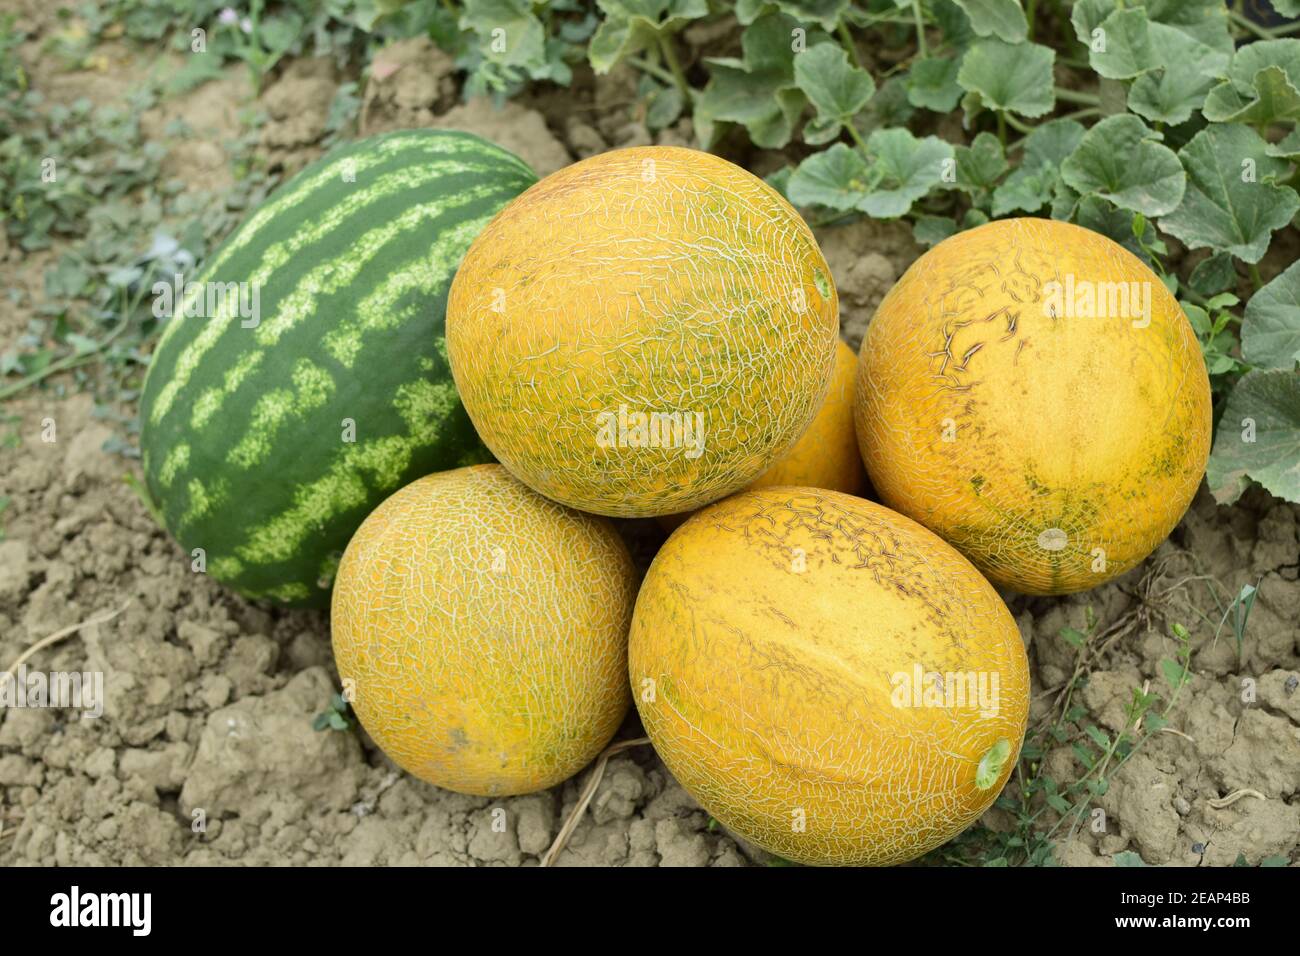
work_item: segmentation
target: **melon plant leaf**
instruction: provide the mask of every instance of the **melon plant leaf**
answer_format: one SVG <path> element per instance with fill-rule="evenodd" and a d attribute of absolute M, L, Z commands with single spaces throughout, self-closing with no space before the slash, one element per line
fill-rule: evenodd
<path fill-rule="evenodd" d="M 817 119 L 824 124 L 833 124 L 836 134 L 841 123 L 847 121 L 864 107 L 875 92 L 875 82 L 867 72 L 851 64 L 844 49 L 834 42 L 825 42 L 812 47 L 794 57 L 794 77 L 796 85 L 807 97 L 817 111 Z"/>
<path fill-rule="evenodd" d="M 957 82 L 959 64 L 955 59 L 932 57 L 916 62 L 907 75 L 907 93 L 909 102 L 915 106 L 943 113 L 954 110 L 962 95 L 962 89 Z"/>
<path fill-rule="evenodd" d="M 954 0 L 955 4 L 966 13 L 975 34 L 982 37 L 993 35 L 1009 43 L 1020 43 L 1026 39 L 1028 32 L 1027 20 L 1019 0 Z"/>
<path fill-rule="evenodd" d="M 735 5 L 735 16 L 742 25 L 748 25 L 766 12 L 780 11 L 799 23 L 815 23 L 828 33 L 833 32 L 849 6 L 849 0 L 739 0 Z"/>
<path fill-rule="evenodd" d="M 1250 263 L 1259 262 L 1269 245 L 1272 232 L 1287 225 L 1300 207 L 1300 199 L 1294 190 L 1269 181 L 1288 172 L 1288 163 L 1268 155 L 1266 142 L 1254 131 L 1238 124 L 1212 124 L 1195 135 L 1177 154 L 1187 173 L 1187 187 L 1180 206 L 1160 220 L 1160 226 L 1190 248 L 1207 248 L 1230 253 Z"/>
<path fill-rule="evenodd" d="M 1048 47 L 1032 43 L 1013 45 L 988 37 L 973 45 L 963 57 L 957 79 L 962 89 L 980 94 L 984 105 L 996 110 L 1006 110 L 1031 118 L 1039 117 L 1051 111 L 1055 104 L 1053 73 L 1056 52 Z"/>
<path fill-rule="evenodd" d="M 1023 161 L 993 192 L 993 216 L 1002 216 L 1013 211 L 1036 212 L 1054 199 L 1060 179 L 1059 167 L 1077 148 L 1085 133 L 1084 126 L 1073 120 L 1059 119 L 1045 122 L 1037 126 L 1025 139 Z"/>
<path fill-rule="evenodd" d="M 934 136 L 917 139 L 908 129 L 878 129 L 867 139 L 867 150 L 872 160 L 874 187 L 856 208 L 876 218 L 895 218 L 906 214 L 914 201 L 920 198 L 941 182 L 946 163 L 951 164 L 955 157 L 952 145 Z"/>
<path fill-rule="evenodd" d="M 884 128 L 905 126 L 916 110 L 908 100 L 907 78 L 902 75 L 895 75 L 883 83 L 862 112 L 853 118 L 853 125 L 863 136 L 877 129 Z"/>
<path fill-rule="evenodd" d="M 958 232 L 957 222 L 949 217 L 923 215 L 916 218 L 913 227 L 913 237 L 920 244 L 931 247 Z"/>
<path fill-rule="evenodd" d="M 1203 45 L 1226 55 L 1231 55 L 1236 45 L 1230 32 L 1226 6 L 1223 0 L 1143 0 L 1147 15 L 1152 24 L 1159 23 L 1175 28 Z"/>
<path fill-rule="evenodd" d="M 992 133 L 982 132 L 975 137 L 970 147 L 958 146 L 954 148 L 955 164 L 955 177 L 949 185 L 973 196 L 987 195 L 1009 167 L 1000 142 Z"/>
<path fill-rule="evenodd" d="M 1300 262 L 1296 262 L 1254 294 L 1247 303 L 1241 329 L 1242 357 L 1256 367 L 1293 369 L 1300 360 Z"/>
<path fill-rule="evenodd" d="M 1293 160 L 1300 159 L 1300 127 L 1298 127 L 1276 144 L 1269 144 L 1267 151 L 1270 156 Z"/>
<path fill-rule="evenodd" d="M 1261 41 L 1245 45 L 1237 51 L 1227 71 L 1228 78 L 1210 91 L 1205 101 L 1204 112 L 1207 119 L 1216 122 L 1239 122 L 1257 126 L 1274 122 L 1300 120 L 1300 39 L 1278 39 Z"/>
<path fill-rule="evenodd" d="M 645 99 L 646 107 L 646 125 L 651 130 L 660 130 L 674 123 L 680 115 L 685 105 L 685 99 L 681 91 L 676 86 L 668 85 L 666 86 L 656 86 Z"/>
<path fill-rule="evenodd" d="M 707 0 L 597 0 L 597 4 L 605 15 L 588 45 L 588 58 L 594 70 L 602 75 L 623 59 L 658 43 L 660 35 L 675 33 L 689 22 L 709 14 Z"/>
<path fill-rule="evenodd" d="M 800 206 L 819 205 L 842 211 L 854 209 L 864 200 L 880 177 L 870 170 L 864 157 L 857 151 L 842 143 L 837 143 L 828 149 L 808 157 L 795 169 L 788 182 L 788 195 L 791 202 Z"/>
<path fill-rule="evenodd" d="M 1159 65 L 1149 35 L 1147 14 L 1144 8 L 1119 9 L 1109 15 L 1095 30 L 1089 51 L 1089 63 L 1100 76 L 1112 79 L 1129 79 L 1138 76 Z"/>
<path fill-rule="evenodd" d="M 1082 195 L 1095 195 L 1108 200 L 1123 208 L 1152 217 L 1165 215 L 1174 211 L 1182 200 L 1186 184 L 1186 175 L 1176 153 L 1154 139 L 1156 135 L 1136 116 L 1121 114 L 1103 119 L 1088 131 L 1073 154 L 1062 164 L 1061 175 L 1066 184 Z"/>
<path fill-rule="evenodd" d="M 1138 853 L 1131 851 L 1122 851 L 1114 854 L 1112 858 L 1116 867 L 1145 867 L 1148 866 Z"/>
<path fill-rule="evenodd" d="M 804 96 L 794 85 L 794 54 L 790 47 L 790 31 L 797 25 L 785 16 L 774 13 L 757 18 L 741 35 L 743 58 L 713 58 L 706 61 L 710 66 L 710 80 L 696 98 L 694 117 L 707 127 L 718 121 L 739 123 L 745 126 L 754 144 L 763 148 L 781 148 L 789 142 L 797 119 L 805 104 Z"/>
<path fill-rule="evenodd" d="M 1300 0 L 1269 0 L 1273 8 L 1279 15 L 1286 17 L 1300 17 Z"/>
<path fill-rule="evenodd" d="M 932 0 L 931 13 L 947 44 L 957 50 L 965 50 L 976 37 L 969 17 L 957 4 L 954 0 Z"/>
<path fill-rule="evenodd" d="M 1234 287 L 1238 279 L 1232 255 L 1225 253 L 1217 253 L 1201 261 L 1194 267 L 1188 280 L 1188 284 L 1193 291 L 1202 296 L 1207 298 Z"/>
<path fill-rule="evenodd" d="M 1217 77 L 1225 75 L 1230 58 L 1227 54 L 1204 45 L 1184 32 L 1162 23 L 1149 23 L 1148 28 L 1151 43 L 1160 67 L 1137 77 L 1129 88 L 1128 108 L 1150 121 L 1176 125 L 1186 122 L 1203 104 Z"/>
<path fill-rule="evenodd" d="M 526 0 L 476 0 L 466 4 L 459 22 L 461 29 L 474 32 L 478 38 L 480 51 L 485 58 L 505 66 L 516 66 L 528 69 L 545 67 L 546 63 L 545 50 L 546 34 L 542 21 L 532 12 L 532 4 Z M 503 48 L 498 50 L 498 41 Z"/>
<path fill-rule="evenodd" d="M 1132 212 L 1118 208 L 1109 202 L 1090 194 L 1079 199 L 1073 211 L 1073 220 L 1079 225 L 1106 236 L 1127 249 L 1139 258 L 1149 263 L 1151 258 L 1141 247 L 1134 235 L 1132 226 L 1134 217 Z"/>
<path fill-rule="evenodd" d="M 1230 504 L 1238 499 L 1252 478 L 1272 494 L 1292 502 L 1300 502 L 1300 370 L 1275 369 L 1257 370 L 1247 372 L 1232 390 L 1220 421 L 1207 468 L 1207 479 L 1210 489 L 1220 504 Z"/>
<path fill-rule="evenodd" d="M 1075 3 L 1071 12 L 1071 22 L 1077 39 L 1091 50 L 1093 46 L 1104 44 L 1104 34 L 1096 32 L 1108 17 L 1119 8 L 1115 0 L 1081 0 Z"/>

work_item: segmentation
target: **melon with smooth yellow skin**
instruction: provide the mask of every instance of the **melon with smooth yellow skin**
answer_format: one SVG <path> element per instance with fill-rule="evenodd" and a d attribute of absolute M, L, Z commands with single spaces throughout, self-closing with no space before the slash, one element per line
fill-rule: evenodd
<path fill-rule="evenodd" d="M 837 342 L 831 384 L 821 408 L 805 433 L 787 453 L 750 485 L 749 489 L 786 485 L 822 488 L 860 496 L 865 491 L 866 475 L 856 440 L 853 415 L 854 387 L 858 363 L 857 354 L 842 340 Z M 660 516 L 657 521 L 666 532 L 674 530 L 690 517 L 690 513 Z"/>
<path fill-rule="evenodd" d="M 554 786 L 581 770 L 609 742 L 630 703 L 626 677 L 627 634 L 638 582 L 627 547 L 607 520 L 563 507 L 526 488 L 498 465 L 481 465 L 426 476 L 392 494 L 367 518 L 346 548 L 333 589 L 331 623 L 335 661 L 358 719 L 381 749 L 399 766 L 423 780 L 462 793 L 493 796 L 528 793 Z"/>
<path fill-rule="evenodd" d="M 790 448 L 811 422 L 827 391 L 838 333 L 838 304 L 830 271 L 808 226 L 778 192 L 743 169 L 708 153 L 673 147 L 635 147 L 601 154 L 560 170 L 524 192 L 493 219 L 472 245 L 453 280 L 448 306 L 447 341 L 450 362 L 461 399 L 485 444 L 515 476 L 555 501 L 600 514 L 640 518 L 689 510 L 744 488 Z"/>
<path fill-rule="evenodd" d="M 1016 763 L 1027 720 L 1029 683 L 1026 655 L 1014 621 L 993 587 L 955 550 L 915 522 L 870 501 L 827 490 L 779 487 L 744 492 L 702 510 L 675 532 L 657 553 L 639 593 L 629 641 L 629 675 L 639 715 L 656 749 L 674 776 L 713 816 L 748 840 L 781 857 L 808 864 L 881 865 L 907 861 L 947 841 L 979 817 L 996 798 Z"/>
<path fill-rule="evenodd" d="M 856 432 L 870 479 L 881 501 L 927 526 L 960 550 L 993 582 L 1025 593 L 1060 594 L 1091 588 L 1135 567 L 1162 542 L 1185 513 L 1205 472 L 1211 438 L 1211 400 L 1207 373 L 1195 333 L 1171 293 L 1137 257 L 1106 237 L 1071 224 L 1040 219 L 1014 219 L 992 222 L 944 240 L 914 263 L 882 301 L 863 341 L 856 392 Z"/>

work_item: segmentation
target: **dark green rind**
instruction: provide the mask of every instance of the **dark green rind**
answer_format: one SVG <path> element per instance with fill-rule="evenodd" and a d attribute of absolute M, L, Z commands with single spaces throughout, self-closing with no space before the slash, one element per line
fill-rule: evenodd
<path fill-rule="evenodd" d="M 346 261 L 366 231 L 394 222 L 412 206 L 444 200 L 459 204 L 472 189 L 487 188 L 488 194 L 423 221 L 388 242 L 345 288 L 322 295 L 309 315 L 266 350 L 261 365 L 241 383 L 206 424 L 196 430 L 191 423 L 194 402 L 205 389 L 220 386 L 228 369 L 258 346 L 256 329 L 240 329 L 238 316 L 231 319 L 157 422 L 150 420 L 183 352 L 203 331 L 210 318 L 175 316 L 177 324 L 155 351 L 141 402 L 142 442 L 146 483 L 168 529 L 188 553 L 203 548 L 209 573 L 243 595 L 293 606 L 324 606 L 328 600 L 334 564 L 358 525 L 391 491 L 430 472 L 491 460 L 457 398 L 440 415 L 435 434 L 412 449 L 409 463 L 396 477 L 359 473 L 363 494 L 322 521 L 301 522 L 302 541 L 286 558 L 255 563 L 243 558 L 256 534 L 297 503 L 345 449 L 342 419 L 356 420 L 355 452 L 363 452 L 388 438 L 411 436 L 394 403 L 401 386 L 433 384 L 455 388 L 441 343 L 451 274 L 434 288 L 406 291 L 395 305 L 417 311 L 394 328 L 367 332 L 351 369 L 345 368 L 324 347 L 327 333 L 357 321 L 356 310 L 367 294 L 414 262 L 429 261 L 441 243 L 457 265 L 473 236 L 448 244 L 447 231 L 470 220 L 489 218 L 537 179 L 524 163 L 502 149 L 464 132 L 400 131 L 348 145 L 305 169 L 266 201 L 297 197 L 214 272 L 210 266 L 197 278 L 201 282 L 244 282 L 259 267 L 268 248 L 318 224 L 333 206 L 387 174 L 441 160 L 440 149 L 463 149 L 456 160 L 473 165 L 470 171 L 442 174 L 415 188 L 399 189 L 364 205 L 332 232 L 296 252 L 260 288 L 261 327 L 273 321 L 283 300 L 307 273 L 324 263 Z M 328 372 L 337 387 L 322 406 L 276 431 L 267 459 L 247 468 L 229 463 L 228 455 L 247 433 L 258 401 L 271 390 L 289 388 L 292 369 L 304 358 Z M 330 166 L 375 155 L 383 142 L 411 147 L 344 182 L 342 172 L 311 190 L 305 186 L 310 177 Z M 191 504 L 187 486 L 192 479 L 226 491 L 226 503 L 188 524 L 181 519 Z M 160 475 L 170 450 L 182 442 L 191 448 L 188 462 L 165 488 Z M 214 263 L 251 227 L 247 221 L 211 256 Z M 235 575 L 219 573 L 231 557 L 243 566 Z M 296 587 L 307 596 L 285 596 Z"/>

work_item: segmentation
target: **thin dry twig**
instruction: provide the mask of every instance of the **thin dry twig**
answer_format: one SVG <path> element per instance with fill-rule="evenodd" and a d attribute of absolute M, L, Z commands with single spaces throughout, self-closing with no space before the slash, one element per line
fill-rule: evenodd
<path fill-rule="evenodd" d="M 1257 790 L 1247 788 L 1239 789 L 1228 795 L 1221 798 L 1207 800 L 1207 805 L 1215 809 L 1221 809 L 1231 805 L 1243 798 L 1248 797 L 1254 797 L 1261 800 L 1266 800 L 1265 796 Z"/>
<path fill-rule="evenodd" d="M 593 770 L 582 792 L 576 805 L 557 835 L 553 843 L 541 860 L 541 866 L 550 867 L 563 849 L 580 821 L 600 782 L 609 759 L 621 751 L 650 743 L 648 736 L 618 742 L 609 746 L 598 757 Z"/>
<path fill-rule="evenodd" d="M 130 604 L 129 600 L 118 609 L 98 617 L 89 619 L 62 629 L 35 643 L 26 650 L 10 665 L 8 669 L 0 673 L 0 688 L 4 687 L 4 681 L 6 677 L 13 678 L 19 668 L 41 650 L 65 639 L 75 634 L 89 626 L 105 623 L 121 614 Z"/>

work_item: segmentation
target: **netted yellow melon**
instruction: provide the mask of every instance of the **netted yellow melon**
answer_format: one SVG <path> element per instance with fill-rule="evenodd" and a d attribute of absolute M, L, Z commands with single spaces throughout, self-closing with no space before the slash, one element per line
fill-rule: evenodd
<path fill-rule="evenodd" d="M 612 737 L 628 707 L 625 644 L 638 581 L 627 547 L 607 520 L 563 507 L 526 488 L 498 465 L 482 465 L 427 476 L 392 494 L 367 518 L 346 548 L 334 586 L 331 619 L 335 660 L 360 722 L 383 751 L 406 771 L 440 787 L 475 795 L 510 795 L 545 789 L 567 779 L 588 763 Z"/>
<path fill-rule="evenodd" d="M 669 538 L 655 558 L 639 593 L 629 641 L 629 674 L 636 706 L 654 746 L 677 780 L 715 817 L 751 842 L 789 859 L 812 864 L 891 864 L 914 858 L 957 834 L 988 809 L 1013 770 L 1026 726 L 1029 688 L 1027 659 L 1015 622 L 991 585 L 961 555 L 922 526 L 877 504 L 833 491 L 780 487 L 741 493 L 700 511 Z"/>
<path fill-rule="evenodd" d="M 1038 218 L 996 221 L 946 239 L 914 263 L 883 299 L 864 340 L 856 392 L 856 424 L 861 451 L 879 500 L 922 523 L 955 546 L 995 583 L 1033 594 L 1060 594 L 1094 587 L 1136 566 L 1167 536 L 1188 508 L 1204 473 L 1211 440 L 1211 400 L 1207 372 L 1195 334 L 1174 297 L 1139 259 L 1108 238 L 1071 224 Z"/>
<path fill-rule="evenodd" d="M 454 278 L 448 305 L 447 346 L 459 394 L 483 441 L 513 474 L 550 498 L 583 510 L 617 516 L 649 516 L 689 510 L 745 487 L 801 436 L 821 404 L 829 382 L 838 332 L 838 304 L 829 269 L 808 226 L 776 191 L 746 171 L 708 153 L 672 147 L 638 147 L 601 154 L 558 171 L 527 190 L 498 215 L 475 240 Z"/>

